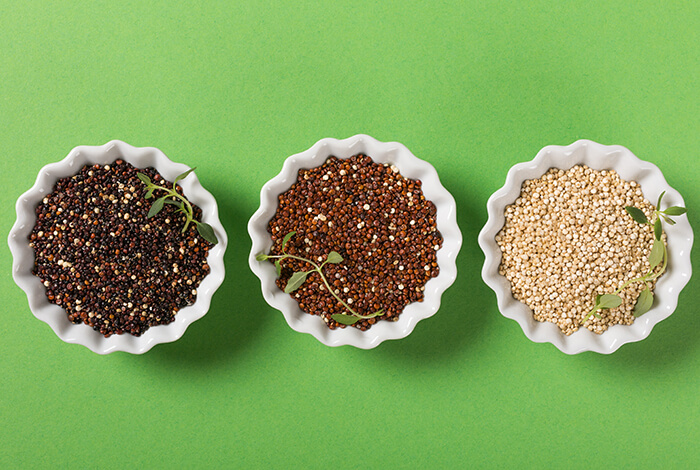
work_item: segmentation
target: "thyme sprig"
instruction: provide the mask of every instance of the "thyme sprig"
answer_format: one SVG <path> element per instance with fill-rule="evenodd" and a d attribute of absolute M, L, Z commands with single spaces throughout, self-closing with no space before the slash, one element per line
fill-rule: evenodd
<path fill-rule="evenodd" d="M 284 236 L 282 243 L 282 255 L 268 255 L 264 253 L 259 253 L 256 257 L 256 261 L 263 261 L 271 259 L 275 259 L 274 265 L 275 265 L 277 276 L 281 276 L 281 261 L 288 258 L 298 260 L 311 265 L 312 269 L 305 271 L 300 271 L 294 272 L 288 281 L 284 291 L 285 293 L 289 294 L 293 292 L 303 285 L 309 274 L 317 272 L 328 290 L 345 308 L 350 314 L 332 314 L 331 317 L 336 322 L 346 325 L 351 325 L 360 320 L 374 318 L 383 314 L 383 309 L 368 315 L 362 315 L 354 310 L 340 297 L 336 294 L 323 273 L 323 269 L 326 264 L 337 264 L 343 261 L 342 257 L 337 251 L 332 251 L 326 256 L 326 260 L 319 264 L 309 259 L 289 254 L 286 251 L 286 246 L 289 241 L 297 232 L 293 231 Z"/>
<path fill-rule="evenodd" d="M 660 210 L 661 202 L 665 191 L 660 194 L 653 216 L 653 222 L 648 219 L 642 210 L 632 206 L 626 206 L 625 210 L 637 223 L 653 226 L 655 237 L 649 257 L 650 270 L 641 277 L 628 280 L 611 294 L 597 295 L 594 306 L 581 322 L 581 326 L 592 316 L 601 318 L 597 311 L 619 307 L 623 301 L 618 294 L 630 285 L 637 282 L 643 282 L 645 286 L 637 300 L 633 314 L 639 316 L 649 311 L 653 303 L 653 294 L 649 285 L 666 271 L 668 260 L 668 254 L 666 245 L 662 240 L 663 230 L 662 219 L 671 226 L 677 223 L 670 217 L 682 215 L 687 212 L 687 208 L 676 206 L 669 207 L 664 210 Z"/>
<path fill-rule="evenodd" d="M 137 173 L 137 177 L 147 186 L 146 200 L 152 198 L 155 191 L 160 191 L 165 192 L 165 195 L 158 198 L 154 201 L 149 210 L 147 217 L 150 218 L 158 214 L 163 208 L 166 203 L 177 207 L 176 213 L 179 212 L 184 214 L 186 218 L 182 233 L 186 231 L 190 223 L 195 224 L 197 231 L 204 239 L 213 244 L 217 244 L 218 240 L 212 227 L 208 224 L 195 220 L 192 205 L 184 196 L 179 194 L 176 189 L 178 182 L 186 178 L 196 168 L 192 168 L 176 177 L 171 188 L 154 184 L 148 176 L 141 172 Z"/>

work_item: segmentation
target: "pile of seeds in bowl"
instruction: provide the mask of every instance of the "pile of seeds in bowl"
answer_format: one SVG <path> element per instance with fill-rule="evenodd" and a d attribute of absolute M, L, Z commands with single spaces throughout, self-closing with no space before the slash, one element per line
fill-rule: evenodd
<path fill-rule="evenodd" d="M 601 311 L 601 318 L 592 317 L 583 323 L 595 302 L 596 295 L 611 293 L 626 281 L 641 276 L 651 268 L 648 259 L 654 239 L 653 227 L 635 222 L 625 211 L 625 206 L 637 207 L 650 217 L 655 209 L 643 196 L 640 186 L 634 181 L 626 182 L 614 171 L 596 171 L 580 164 L 568 170 L 551 169 L 539 179 L 528 180 L 523 183 L 520 196 L 505 212 L 506 223 L 496 239 L 503 254 L 499 272 L 510 281 L 514 297 L 530 307 L 536 320 L 553 322 L 568 336 L 583 326 L 596 333 L 601 333 L 614 324 L 630 324 L 635 320 L 632 312 L 637 298 L 644 287 L 644 283 L 634 283 L 621 292 L 622 303 L 619 307 Z"/>
<path fill-rule="evenodd" d="M 322 166 L 300 170 L 295 184 L 279 197 L 279 206 L 268 226 L 273 242 L 270 256 L 286 253 L 321 263 L 333 250 L 342 257 L 342 262 L 324 265 L 323 272 L 335 294 L 360 315 L 381 311 L 381 315 L 357 321 L 353 326 L 364 331 L 380 319 L 395 321 L 407 304 L 423 300 L 425 282 L 438 275 L 437 253 L 444 241 L 436 226 L 436 206 L 422 195 L 421 181 L 404 178 L 393 165 L 374 163 L 369 156 L 359 154 L 345 160 L 330 156 Z M 317 273 L 311 273 L 302 285 L 291 294 L 304 312 L 321 316 L 331 329 L 346 327 L 330 317 L 335 314 L 348 314 L 347 308 L 330 293 Z M 276 283 L 283 290 L 294 272 L 310 270 L 309 263 L 297 259 L 285 258 L 281 264 L 281 274 Z M 293 232 L 294 236 L 283 246 L 284 237 Z"/>
<path fill-rule="evenodd" d="M 211 245 L 199 235 L 192 224 L 185 233 L 181 233 L 183 216 L 175 212 L 176 206 L 167 204 L 158 215 L 148 218 L 150 204 L 144 198 L 146 189 L 136 175 L 140 171 L 162 185 L 171 185 L 152 168 L 139 170 L 120 159 L 112 164 L 85 166 L 76 175 L 58 180 L 53 189 L 36 209 L 36 224 L 29 237 L 30 245 L 35 250 L 35 266 L 33 272 L 44 284 L 49 301 L 65 309 L 69 320 L 74 323 L 85 323 L 106 337 L 126 333 L 139 336 L 152 326 L 171 323 L 178 310 L 195 302 L 198 285 L 209 272 L 206 258 Z M 195 218 L 201 219 L 201 210 L 195 206 Z"/>

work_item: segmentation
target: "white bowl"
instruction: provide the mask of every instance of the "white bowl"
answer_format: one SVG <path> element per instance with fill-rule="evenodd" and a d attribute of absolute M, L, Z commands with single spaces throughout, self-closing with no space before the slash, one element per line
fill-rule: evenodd
<path fill-rule="evenodd" d="M 249 263 L 252 270 L 261 280 L 263 296 L 269 305 L 281 311 L 290 327 L 297 331 L 310 334 L 327 346 L 350 345 L 365 349 L 373 348 L 385 340 L 402 338 L 411 333 L 417 322 L 436 313 L 440 305 L 441 295 L 456 279 L 456 258 L 461 246 L 462 236 L 456 221 L 456 205 L 453 197 L 440 183 L 436 170 L 428 163 L 415 157 L 404 145 L 394 142 L 384 143 L 366 135 L 357 135 L 343 140 L 328 138 L 322 139 L 306 151 L 287 157 L 280 173 L 264 185 L 261 191 L 261 205 L 249 221 L 248 228 L 252 241 Z M 360 153 L 370 156 L 374 162 L 395 164 L 403 177 L 422 180 L 422 190 L 426 198 L 434 203 L 437 209 L 437 227 L 443 237 L 443 245 L 437 253 L 437 260 L 440 271 L 439 275 L 426 283 L 423 302 L 415 302 L 406 306 L 396 322 L 380 321 L 364 332 L 354 327 L 339 328 L 331 331 L 319 315 L 311 315 L 302 311 L 295 300 L 277 287 L 275 269 L 270 262 L 256 262 L 255 255 L 261 252 L 268 253 L 272 245 L 272 241 L 266 227 L 278 208 L 278 197 L 295 183 L 299 169 L 319 167 L 331 155 L 344 159 Z"/>
<path fill-rule="evenodd" d="M 506 317 L 517 321 L 528 338 L 535 342 L 550 342 L 563 352 L 569 354 L 590 351 L 606 354 L 612 353 L 625 343 L 642 340 L 648 336 L 655 324 L 671 315 L 676 308 L 679 294 L 691 277 L 691 264 L 690 257 L 693 240 L 693 233 L 686 215 L 676 218 L 678 224 L 666 229 L 669 259 L 668 271 L 658 279 L 654 292 L 655 296 L 653 308 L 635 320 L 632 325 L 614 325 L 599 336 L 584 327 L 567 337 L 554 323 L 535 321 L 531 309 L 513 297 L 509 281 L 498 273 L 502 252 L 494 239 L 505 223 L 504 211 L 507 205 L 513 204 L 520 194 L 522 183 L 526 180 L 539 178 L 552 167 L 565 170 L 582 163 L 595 170 L 614 170 L 625 180 L 638 182 L 646 199 L 655 202 L 662 191 L 667 191 L 661 206 L 685 206 L 681 195 L 669 186 L 658 167 L 651 163 L 639 159 L 626 148 L 618 145 L 607 146 L 586 140 L 579 140 L 568 146 L 548 146 L 543 148 L 532 161 L 515 165 L 508 172 L 505 185 L 490 197 L 487 204 L 488 219 L 479 236 L 479 243 L 485 255 L 482 277 L 488 286 L 496 292 L 500 312 Z"/>
<path fill-rule="evenodd" d="M 183 164 L 172 162 L 160 150 L 150 147 L 137 148 L 115 139 L 101 146 L 77 146 L 61 161 L 44 166 L 40 171 L 33 187 L 20 196 L 16 204 L 17 219 L 9 234 L 8 241 L 13 257 L 13 277 L 18 286 L 26 293 L 31 311 L 39 319 L 48 324 L 63 341 L 82 345 L 100 354 L 122 351 L 137 354 L 145 353 L 156 344 L 175 341 L 182 336 L 189 324 L 200 318 L 208 311 L 212 296 L 224 279 L 224 267 L 223 258 L 227 242 L 227 236 L 219 220 L 217 204 L 212 195 L 202 187 L 194 173 L 179 183 L 188 199 L 202 209 L 203 221 L 212 226 L 219 241 L 209 252 L 207 260 L 211 270 L 199 286 L 196 303 L 180 310 L 171 324 L 151 327 L 140 338 L 129 334 L 113 335 L 108 338 L 84 324 L 74 324 L 69 321 L 64 309 L 48 302 L 44 287 L 38 278 L 32 274 L 35 258 L 33 249 L 29 246 L 28 237 L 35 224 L 35 209 L 45 196 L 52 192 L 55 183 L 58 179 L 74 175 L 86 164 L 110 164 L 118 159 L 123 159 L 138 168 L 155 167 L 162 176 L 171 181 L 190 167 Z"/>

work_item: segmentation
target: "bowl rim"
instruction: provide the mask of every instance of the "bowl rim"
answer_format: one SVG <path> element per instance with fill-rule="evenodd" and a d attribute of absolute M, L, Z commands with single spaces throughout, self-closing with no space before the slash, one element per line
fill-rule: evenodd
<path fill-rule="evenodd" d="M 44 288 L 39 279 L 31 273 L 35 261 L 34 252 L 26 240 L 36 222 L 35 208 L 46 195 L 52 192 L 56 181 L 61 178 L 74 175 L 86 164 L 110 164 L 119 158 L 139 168 L 155 167 L 162 176 L 171 181 L 178 175 L 189 169 L 187 165 L 171 161 L 163 152 L 154 147 L 135 147 L 119 140 L 112 140 L 100 146 L 76 146 L 60 161 L 47 164 L 40 169 L 32 187 L 19 196 L 15 205 L 17 218 L 8 236 L 8 244 L 13 257 L 12 274 L 16 284 L 25 292 L 32 315 L 50 326 L 59 338 L 68 343 L 82 345 L 99 354 L 107 354 L 117 351 L 139 354 L 145 353 L 157 344 L 174 341 L 180 338 L 190 324 L 206 314 L 213 295 L 223 281 L 225 273 L 223 258 L 227 244 L 227 235 L 219 219 L 217 205 L 213 196 L 203 188 L 194 172 L 179 183 L 188 199 L 201 208 L 203 221 L 212 226 L 219 241 L 209 252 L 207 260 L 211 270 L 199 286 L 195 303 L 180 310 L 172 323 L 149 328 L 142 336 L 136 337 L 129 334 L 113 335 L 107 338 L 83 323 L 75 324 L 69 322 L 63 308 L 48 302 Z"/>
<path fill-rule="evenodd" d="M 507 205 L 512 204 L 520 194 L 522 183 L 526 180 L 540 177 L 551 168 L 568 169 L 577 164 L 584 164 L 596 170 L 615 170 L 623 179 L 639 183 L 645 198 L 655 202 L 661 191 L 666 190 L 665 205 L 679 205 L 685 207 L 682 196 L 668 184 L 660 170 L 656 165 L 638 158 L 628 149 L 620 145 L 605 145 L 583 139 L 566 146 L 550 145 L 541 149 L 533 160 L 516 164 L 508 171 L 505 184 L 491 195 L 487 203 L 488 219 L 477 239 L 485 257 L 482 273 L 483 280 L 496 294 L 500 313 L 507 318 L 515 320 L 529 339 L 539 343 L 550 342 L 565 354 L 575 354 L 586 351 L 609 354 L 615 351 L 624 344 L 641 340 L 647 337 L 656 324 L 671 315 L 676 308 L 680 292 L 688 282 L 692 274 L 690 255 L 693 242 L 693 232 L 686 215 L 677 218 L 677 225 L 665 232 L 668 238 L 669 266 L 666 273 L 656 281 L 654 306 L 631 325 L 615 325 L 599 335 L 583 327 L 569 336 L 564 335 L 554 323 L 535 321 L 529 308 L 512 296 L 510 283 L 497 272 L 501 261 L 501 252 L 495 240 L 496 235 L 504 225 L 504 212 Z"/>
<path fill-rule="evenodd" d="M 441 184 L 436 170 L 431 164 L 416 157 L 403 144 L 396 142 L 382 142 L 363 133 L 344 139 L 322 138 L 307 150 L 287 157 L 280 172 L 263 186 L 260 193 L 260 206 L 248 222 L 248 230 L 252 243 L 249 259 L 249 265 L 254 274 L 260 279 L 263 296 L 269 305 L 281 311 L 288 325 L 295 331 L 310 334 L 327 346 L 349 345 L 364 349 L 374 348 L 386 340 L 404 338 L 413 331 L 417 322 L 435 314 L 439 308 L 442 294 L 454 282 L 457 273 L 456 260 L 462 241 L 462 235 L 456 220 L 456 204 L 454 198 Z M 267 230 L 267 224 L 276 211 L 278 203 L 277 197 L 292 186 L 300 169 L 321 166 L 330 155 L 345 159 L 360 153 L 370 156 L 374 162 L 394 164 L 405 178 L 421 179 L 424 196 L 436 205 L 437 211 L 436 223 L 443 237 L 443 247 L 437 252 L 440 274 L 425 284 L 425 300 L 407 305 L 396 322 L 380 321 L 364 332 L 356 328 L 349 327 L 331 330 L 319 316 L 307 314 L 299 309 L 297 302 L 275 285 L 276 273 L 272 264 L 255 261 L 256 254 L 269 251 L 272 243 Z"/>

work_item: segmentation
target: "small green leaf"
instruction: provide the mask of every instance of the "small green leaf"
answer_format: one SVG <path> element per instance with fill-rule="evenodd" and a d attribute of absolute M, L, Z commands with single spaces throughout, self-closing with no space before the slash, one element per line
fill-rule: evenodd
<path fill-rule="evenodd" d="M 352 325 L 361 319 L 359 319 L 359 318 L 351 315 L 341 314 L 334 314 L 330 316 L 333 320 L 339 323 L 346 325 Z"/>
<path fill-rule="evenodd" d="M 261 252 L 262 253 L 258 253 L 255 258 L 258 261 L 264 261 L 268 259 L 268 255 L 265 254 Z"/>
<path fill-rule="evenodd" d="M 662 233 L 663 233 L 661 220 L 658 216 L 654 224 L 654 232 L 656 240 L 661 240 Z"/>
<path fill-rule="evenodd" d="M 622 299 L 618 295 L 614 294 L 605 294 L 600 296 L 599 303 L 599 309 L 609 309 L 618 307 L 622 304 Z"/>
<path fill-rule="evenodd" d="M 591 310 L 584 318 L 581 322 L 581 324 L 584 324 L 592 315 L 599 319 L 602 317 L 597 313 L 596 312 L 601 308 L 600 304 L 600 300 L 602 296 L 602 295 L 598 294 L 595 298 L 595 303 L 592 309 Z"/>
<path fill-rule="evenodd" d="M 152 197 L 154 192 L 155 188 L 152 188 L 148 190 L 145 196 L 146 199 L 148 199 Z"/>
<path fill-rule="evenodd" d="M 634 316 L 640 316 L 650 310 L 653 303 L 653 294 L 647 286 L 640 294 L 638 298 L 633 312 Z"/>
<path fill-rule="evenodd" d="M 632 206 L 626 206 L 625 209 L 630 215 L 636 221 L 641 224 L 648 224 L 649 222 L 644 212 L 637 208 Z"/>
<path fill-rule="evenodd" d="M 668 217 L 662 213 L 659 213 L 660 216 L 670 225 L 675 225 L 676 223 L 674 220 Z"/>
<path fill-rule="evenodd" d="M 274 264 L 275 265 L 277 277 L 279 277 L 281 274 L 281 266 L 280 261 L 281 260 L 277 259 Z"/>
<path fill-rule="evenodd" d="M 660 211 L 660 207 L 662 199 L 665 194 L 665 191 L 663 191 L 659 196 L 656 207 L 657 212 L 658 211 Z"/>
<path fill-rule="evenodd" d="M 148 212 L 147 217 L 150 218 L 156 215 L 162 210 L 164 205 L 165 197 L 158 198 L 160 199 L 155 200 Z"/>
<path fill-rule="evenodd" d="M 139 172 L 138 174 L 137 172 L 137 177 L 144 183 L 148 185 L 151 185 L 152 183 L 151 179 L 146 175 L 143 173 Z"/>
<path fill-rule="evenodd" d="M 596 303 L 591 311 L 592 312 L 589 312 L 587 319 L 592 315 L 599 319 L 602 318 L 597 312 L 598 311 L 602 308 L 601 307 L 597 300 Z"/>
<path fill-rule="evenodd" d="M 282 250 L 284 250 L 288 242 L 296 233 L 296 231 L 293 231 L 289 233 L 283 238 L 282 245 Z"/>
<path fill-rule="evenodd" d="M 328 263 L 335 264 L 339 263 L 343 261 L 343 259 L 341 255 L 335 251 L 332 251 L 328 254 L 326 262 Z"/>
<path fill-rule="evenodd" d="M 672 216 L 677 216 L 685 214 L 687 211 L 687 209 L 682 207 L 676 206 L 672 206 L 663 211 L 662 212 L 667 215 Z"/>
<path fill-rule="evenodd" d="M 210 243 L 215 245 L 219 242 L 212 227 L 208 224 L 200 222 L 194 221 L 198 232 L 202 237 Z"/>
<path fill-rule="evenodd" d="M 663 260 L 665 248 L 663 242 L 655 239 L 649 256 L 649 261 L 651 269 L 652 269 L 659 265 Z"/>
<path fill-rule="evenodd" d="M 293 292 L 301 286 L 305 282 L 307 275 L 308 277 L 309 272 L 295 272 L 291 277 L 288 282 L 286 288 L 285 286 L 284 292 L 288 294 Z"/>
<path fill-rule="evenodd" d="M 195 167 L 196 168 L 192 168 L 181 174 L 176 177 L 173 183 L 173 186 L 175 186 L 178 182 L 179 181 L 184 179 L 192 172 L 197 168 Z"/>

